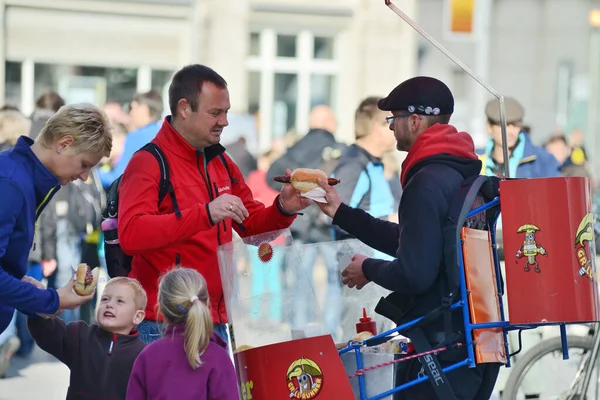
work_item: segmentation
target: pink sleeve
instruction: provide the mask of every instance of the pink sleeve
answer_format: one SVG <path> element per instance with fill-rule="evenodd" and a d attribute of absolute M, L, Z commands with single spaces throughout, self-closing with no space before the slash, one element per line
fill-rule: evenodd
<path fill-rule="evenodd" d="M 219 355 L 215 359 L 215 367 L 211 370 L 208 381 L 208 400 L 238 400 L 241 398 L 238 392 L 238 385 L 235 370 L 233 364 L 226 351 L 218 351 Z"/>

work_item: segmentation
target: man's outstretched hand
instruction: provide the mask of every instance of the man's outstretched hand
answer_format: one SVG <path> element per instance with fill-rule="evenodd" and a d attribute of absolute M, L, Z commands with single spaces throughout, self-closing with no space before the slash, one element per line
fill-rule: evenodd
<path fill-rule="evenodd" d="M 342 202 L 337 192 L 333 186 L 331 186 L 325 181 L 318 179 L 317 182 L 321 188 L 325 190 L 325 198 L 327 203 L 316 202 L 323 212 L 325 214 L 331 218 L 333 218 L 335 215 Z"/>
<path fill-rule="evenodd" d="M 368 258 L 364 255 L 360 254 L 356 254 L 352 257 L 352 261 L 342 272 L 342 283 L 350 288 L 356 287 L 359 290 L 363 288 L 370 281 L 364 276 L 363 269 L 363 262 Z"/>

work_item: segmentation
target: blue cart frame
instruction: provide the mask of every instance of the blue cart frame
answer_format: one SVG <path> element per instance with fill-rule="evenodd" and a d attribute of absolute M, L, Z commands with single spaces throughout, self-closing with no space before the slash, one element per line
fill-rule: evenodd
<path fill-rule="evenodd" d="M 560 328 L 563 356 L 565 360 L 569 358 L 566 328 L 566 323 L 542 323 L 523 325 L 512 325 L 506 319 L 502 298 L 504 294 L 504 290 L 502 282 L 500 264 L 497 252 L 496 226 L 499 213 L 497 213 L 490 227 L 490 234 L 494 266 L 496 273 L 496 282 L 498 291 L 501 321 L 497 322 L 475 324 L 471 323 L 467 293 L 466 275 L 462 251 L 458 251 L 460 269 L 460 300 L 451 305 L 449 309 L 456 309 L 461 308 L 464 323 L 466 346 L 468 357 L 463 360 L 442 369 L 444 373 L 463 367 L 475 368 L 476 364 L 473 336 L 473 331 L 477 329 L 496 328 L 503 328 L 505 351 L 507 360 L 506 367 L 510 367 L 510 355 L 508 345 L 508 332 L 512 330 L 519 330 L 534 329 L 541 326 L 558 325 Z M 403 332 L 408 330 L 425 317 L 419 317 L 409 322 L 379 334 L 363 342 L 350 341 L 345 348 L 338 351 L 339 355 L 354 351 L 356 359 L 356 366 L 359 371 L 363 369 L 363 364 L 360 349 L 367 342 L 385 338 L 397 332 Z M 408 388 L 429 380 L 428 376 L 422 376 L 375 396 L 368 398 L 366 394 L 365 377 L 359 373 L 358 378 L 360 394 L 360 400 L 376 400 L 385 398 Z M 501 200 L 497 197 L 492 200 L 470 211 L 466 217 L 469 218 L 498 206 Z"/>

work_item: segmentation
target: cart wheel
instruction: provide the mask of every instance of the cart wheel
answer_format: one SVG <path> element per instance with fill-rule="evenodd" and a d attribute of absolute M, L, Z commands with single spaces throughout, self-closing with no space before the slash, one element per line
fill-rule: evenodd
<path fill-rule="evenodd" d="M 512 370 L 506 382 L 505 389 L 502 395 L 502 400 L 516 400 L 521 399 L 519 390 L 523 382 L 524 377 L 529 371 L 541 358 L 552 353 L 556 353 L 560 355 L 560 359 L 556 362 L 569 362 L 562 359 L 562 343 L 560 337 L 554 337 L 543 341 L 534 346 L 517 361 L 511 369 Z M 574 349 L 580 349 L 585 353 L 592 350 L 593 346 L 593 337 L 589 336 L 567 336 L 569 350 Z M 570 388 L 570 383 L 566 387 L 562 388 L 562 393 L 567 392 Z M 559 394 L 550 398 L 563 399 Z M 551 380 L 553 376 L 548 376 L 546 379 Z"/>

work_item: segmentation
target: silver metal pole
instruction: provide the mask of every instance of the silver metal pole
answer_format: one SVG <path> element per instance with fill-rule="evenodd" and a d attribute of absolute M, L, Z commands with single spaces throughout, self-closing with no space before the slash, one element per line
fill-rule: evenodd
<path fill-rule="evenodd" d="M 424 38 L 428 41 L 465 72 L 498 99 L 500 104 L 500 116 L 504 162 L 505 177 L 510 177 L 510 173 L 507 141 L 506 120 L 504 100 L 504 96 L 497 91 L 476 74 L 476 73 L 429 34 L 425 31 L 413 20 L 390 0 L 384 0 L 386 5 Z"/>

